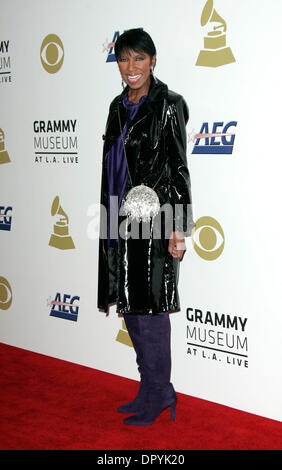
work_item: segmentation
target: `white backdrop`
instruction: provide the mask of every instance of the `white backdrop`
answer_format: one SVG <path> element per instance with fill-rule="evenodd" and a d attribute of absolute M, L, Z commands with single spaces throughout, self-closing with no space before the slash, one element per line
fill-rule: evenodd
<path fill-rule="evenodd" d="M 111 60 L 111 44 L 118 34 L 131 27 L 142 27 L 151 34 L 157 48 L 156 75 L 172 89 L 185 97 L 190 109 L 190 118 L 187 128 L 188 164 L 191 175 L 194 212 L 197 230 L 181 264 L 179 287 L 182 311 L 171 315 L 172 329 L 173 382 L 177 391 L 282 421 L 281 392 L 281 325 L 280 176 L 281 172 L 279 138 L 281 98 L 280 34 L 282 7 L 280 0 L 273 0 L 269 6 L 262 0 L 186 0 L 124 1 L 59 0 L 46 2 L 33 0 L 1 2 L 0 69 L 0 238 L 1 254 L 0 277 L 0 334 L 2 342 L 138 380 L 134 351 L 127 344 L 126 332 L 117 334 L 124 328 L 112 305 L 109 318 L 96 309 L 98 246 L 95 229 L 100 192 L 102 136 L 110 102 L 122 89 L 116 62 Z M 196 136 L 205 133 L 234 134 L 215 136 Z M 201 50 L 200 64 L 195 65 Z M 51 234 L 55 243 L 49 245 Z"/>

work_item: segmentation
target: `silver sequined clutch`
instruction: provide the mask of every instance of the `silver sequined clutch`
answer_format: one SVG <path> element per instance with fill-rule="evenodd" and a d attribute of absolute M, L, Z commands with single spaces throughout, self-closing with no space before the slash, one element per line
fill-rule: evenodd
<path fill-rule="evenodd" d="M 125 215 L 129 217 L 129 219 L 136 220 L 139 222 L 149 222 L 151 218 L 153 219 L 158 213 L 160 209 L 160 204 L 158 196 L 156 192 L 151 188 L 143 184 L 131 188 L 125 199 L 123 199 L 120 210 L 120 215 Z"/>

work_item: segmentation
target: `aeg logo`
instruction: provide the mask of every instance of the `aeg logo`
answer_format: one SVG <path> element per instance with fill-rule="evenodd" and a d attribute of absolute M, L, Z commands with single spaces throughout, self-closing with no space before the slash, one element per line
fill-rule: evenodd
<path fill-rule="evenodd" d="M 50 312 L 50 316 L 66 319 L 74 321 L 77 321 L 78 313 L 79 309 L 79 305 L 73 302 L 81 300 L 79 296 L 72 296 L 68 294 L 64 294 L 56 293 L 55 300 L 48 299 L 47 304 L 53 306 Z"/>
<path fill-rule="evenodd" d="M 194 132 L 190 133 L 188 140 L 195 142 L 192 154 L 232 154 L 234 145 L 235 135 L 234 130 L 229 129 L 237 126 L 237 121 L 231 121 L 224 125 L 224 122 L 214 122 L 210 133 L 209 128 L 209 123 L 205 122 L 203 123 L 199 133 L 197 134 Z M 223 128 L 220 130 L 218 129 Z"/>
<path fill-rule="evenodd" d="M 10 211 L 12 211 L 12 207 L 10 206 L 9 206 L 5 208 L 5 206 L 0 206 L 0 230 L 3 230 L 10 231 L 11 229 L 12 216 L 10 215 Z"/>
<path fill-rule="evenodd" d="M 108 38 L 103 45 L 103 52 L 106 51 L 108 51 L 106 62 L 115 62 L 116 60 L 116 58 L 114 52 L 114 46 L 115 42 L 119 36 L 119 31 L 116 31 L 114 34 L 112 42 L 108 42 Z"/>

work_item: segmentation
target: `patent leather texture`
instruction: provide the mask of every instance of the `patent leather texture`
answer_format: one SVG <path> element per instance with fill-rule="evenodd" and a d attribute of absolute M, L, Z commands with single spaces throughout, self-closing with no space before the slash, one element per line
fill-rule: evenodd
<path fill-rule="evenodd" d="M 144 183 L 152 188 L 162 174 L 155 190 L 162 205 L 169 203 L 173 209 L 182 204 L 183 210 L 180 215 L 174 209 L 172 219 L 172 231 L 182 230 L 185 236 L 189 236 L 194 225 L 192 213 L 191 186 L 186 154 L 186 126 L 189 116 L 187 104 L 181 95 L 171 91 L 159 79 L 157 83 L 152 79 L 147 98 L 142 104 L 127 130 L 124 140 L 127 156 L 127 164 L 134 186 Z M 172 257 L 168 250 L 169 238 L 164 226 L 164 216 L 162 219 L 161 236 L 154 238 L 152 222 L 148 223 L 146 228 L 147 238 L 142 239 L 142 228 L 140 223 L 140 238 L 125 237 L 124 233 L 131 230 L 124 216 L 119 216 L 119 227 L 123 227 L 118 244 L 114 247 L 108 247 L 107 240 L 103 235 L 106 231 L 105 218 L 100 217 L 99 262 L 98 267 L 98 308 L 107 313 L 110 304 L 117 302 L 117 312 L 123 314 L 137 314 L 152 315 L 163 312 L 180 311 L 180 304 L 177 286 L 179 274 L 179 260 Z M 104 208 L 108 207 L 107 157 L 110 149 L 120 135 L 120 129 L 117 111 L 119 106 L 122 127 L 127 122 L 127 111 L 122 104 L 123 94 L 128 92 L 128 87 L 111 102 L 104 138 L 100 203 Z M 124 198 L 132 186 L 128 178 L 125 189 Z"/>

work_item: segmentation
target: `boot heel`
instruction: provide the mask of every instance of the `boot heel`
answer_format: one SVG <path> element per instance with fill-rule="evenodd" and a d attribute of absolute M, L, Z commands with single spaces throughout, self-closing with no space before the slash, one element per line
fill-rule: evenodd
<path fill-rule="evenodd" d="M 176 405 L 174 404 L 170 406 L 170 415 L 171 421 L 175 421 L 175 407 Z"/>

